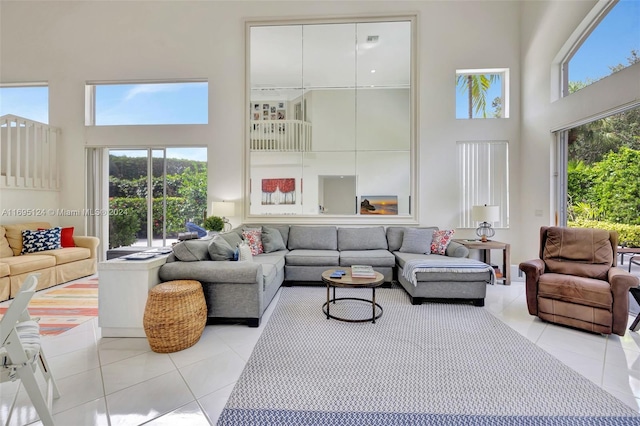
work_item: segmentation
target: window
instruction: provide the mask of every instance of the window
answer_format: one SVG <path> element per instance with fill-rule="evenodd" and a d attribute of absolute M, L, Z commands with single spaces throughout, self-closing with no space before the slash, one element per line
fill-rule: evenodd
<path fill-rule="evenodd" d="M 563 63 L 563 96 L 573 93 L 597 81 L 640 61 L 640 3 L 636 0 L 620 0 L 610 2 L 598 10 L 594 10 L 588 21 L 584 23 L 571 51 Z"/>
<path fill-rule="evenodd" d="M 2 116 L 10 114 L 42 123 L 48 124 L 49 120 L 48 113 L 48 88 L 46 84 L 23 85 L 6 85 L 0 86 L 0 116 Z"/>
<path fill-rule="evenodd" d="M 176 82 L 134 83 L 99 83 L 86 85 L 86 99 L 85 124 L 89 126 L 132 125 L 191 124 L 208 124 L 208 82 Z"/>
<path fill-rule="evenodd" d="M 477 70 L 456 70 L 456 119 L 493 118 L 509 118 L 509 69 L 479 69 Z"/>
<path fill-rule="evenodd" d="M 472 205 L 496 205 L 500 207 L 500 218 L 495 227 L 509 228 L 508 151 L 508 141 L 461 141 L 457 143 L 459 184 L 460 188 L 460 228 L 474 228 L 478 225 L 472 219 Z"/>

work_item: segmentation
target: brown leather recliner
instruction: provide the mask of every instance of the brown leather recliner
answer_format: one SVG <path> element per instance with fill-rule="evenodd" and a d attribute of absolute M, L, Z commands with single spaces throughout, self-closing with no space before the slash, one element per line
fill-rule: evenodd
<path fill-rule="evenodd" d="M 546 321 L 565 325 L 597 333 L 625 335 L 628 319 L 628 301 L 629 289 L 639 285 L 639 279 L 624 270 L 616 267 L 618 235 L 615 231 L 585 228 L 541 227 L 540 232 L 540 258 L 520 263 L 519 267 L 526 275 L 526 294 L 529 313 Z"/>

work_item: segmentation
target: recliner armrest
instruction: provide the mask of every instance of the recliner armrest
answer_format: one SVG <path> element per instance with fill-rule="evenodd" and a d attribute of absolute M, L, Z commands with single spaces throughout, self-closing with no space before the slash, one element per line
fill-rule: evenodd
<path fill-rule="evenodd" d="M 539 278 L 545 272 L 545 262 L 541 259 L 535 259 L 519 263 L 519 269 L 525 273 L 526 279 L 526 286 L 527 304 L 528 310 L 531 315 L 538 315 L 537 296 L 537 290 Z"/>
<path fill-rule="evenodd" d="M 628 301 L 629 289 L 633 287 L 637 287 L 640 283 L 638 278 L 623 270 L 613 266 L 608 273 L 608 280 L 610 284 L 613 297 L 613 304 L 612 311 L 613 317 L 612 332 L 619 335 L 623 336 L 626 330 L 628 319 Z"/>

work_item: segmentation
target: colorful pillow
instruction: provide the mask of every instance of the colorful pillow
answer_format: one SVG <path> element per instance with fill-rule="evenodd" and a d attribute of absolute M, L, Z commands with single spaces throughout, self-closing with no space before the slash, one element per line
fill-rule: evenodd
<path fill-rule="evenodd" d="M 22 230 L 23 244 L 21 254 L 33 253 L 42 251 L 58 249 L 62 248 L 61 243 L 61 228 L 59 227 L 43 230 Z"/>
<path fill-rule="evenodd" d="M 247 229 L 242 232 L 243 238 L 251 249 L 251 254 L 256 255 L 260 254 L 264 252 L 261 236 L 261 229 Z"/>
<path fill-rule="evenodd" d="M 74 227 L 63 227 L 65 228 L 61 228 L 61 244 L 62 248 L 72 247 L 76 247 L 73 237 Z M 44 228 L 38 228 L 38 230 L 47 230 Z"/>
<path fill-rule="evenodd" d="M 447 246 L 448 246 L 454 234 L 455 230 L 438 230 L 434 231 L 431 244 L 431 253 L 436 254 L 445 255 Z"/>

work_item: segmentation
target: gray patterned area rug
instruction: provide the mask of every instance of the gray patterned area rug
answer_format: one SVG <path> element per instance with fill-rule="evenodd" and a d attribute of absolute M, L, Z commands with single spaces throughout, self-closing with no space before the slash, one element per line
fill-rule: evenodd
<path fill-rule="evenodd" d="M 351 425 L 355 426 L 432 425 L 640 425 L 640 415 L 584 377 L 575 372 L 494 317 L 485 309 L 468 305 L 431 303 L 413 307 L 401 288 L 381 288 L 376 291 L 376 300 L 385 311 L 375 323 L 348 323 L 326 318 L 320 309 L 326 298 L 325 289 L 310 287 L 282 287 L 280 298 L 218 421 L 218 425 Z M 371 306 L 358 301 L 344 301 L 330 307 L 332 315 L 371 316 Z M 337 288 L 337 297 L 370 297 L 370 289 L 349 289 Z"/>

